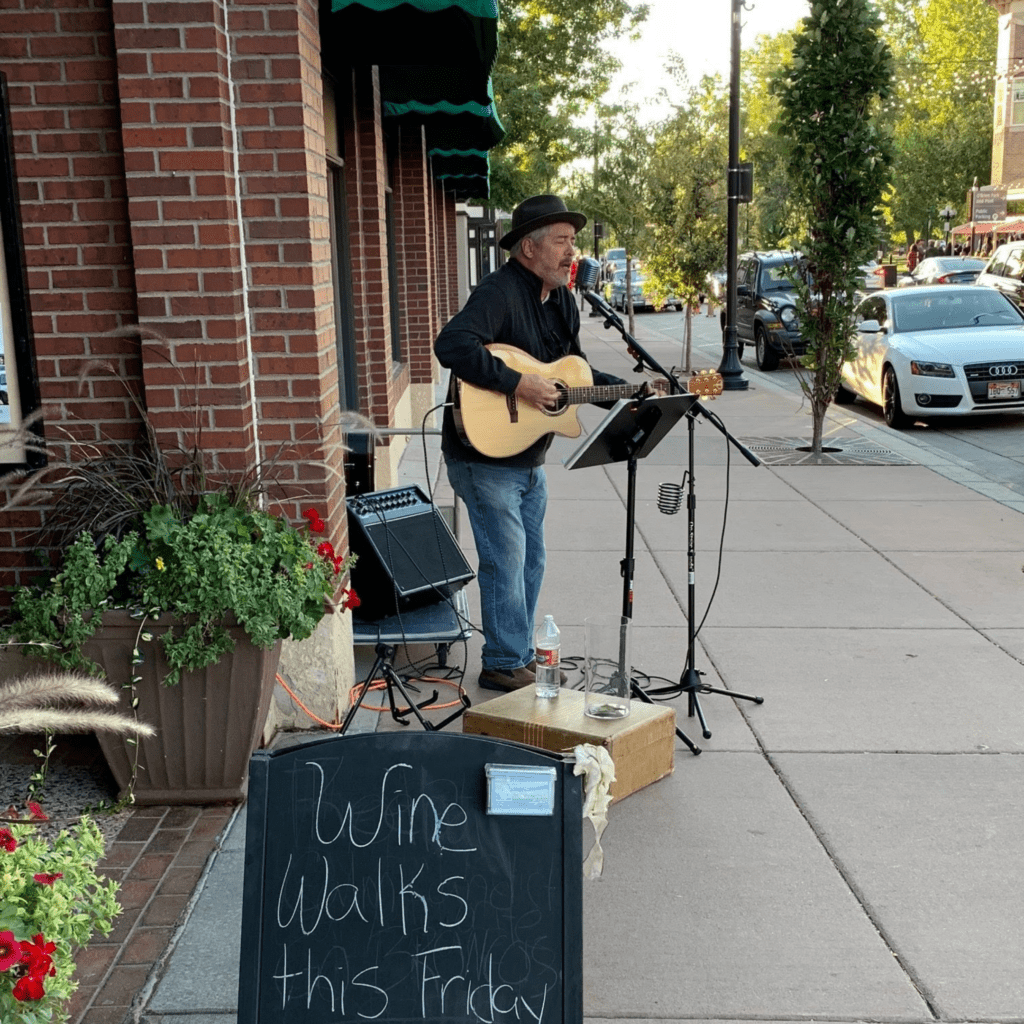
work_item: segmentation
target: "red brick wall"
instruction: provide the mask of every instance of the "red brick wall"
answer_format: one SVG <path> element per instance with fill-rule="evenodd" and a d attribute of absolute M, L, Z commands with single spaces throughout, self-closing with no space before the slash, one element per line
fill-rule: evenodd
<path fill-rule="evenodd" d="M 9 79 L 36 352 L 46 431 L 56 458 L 73 457 L 76 443 L 136 436 L 141 426 L 124 389 L 141 392 L 166 444 L 193 442 L 198 427 L 215 469 L 250 472 L 260 460 L 274 460 L 273 478 L 307 495 L 285 503 L 290 515 L 313 503 L 322 509 L 337 547 L 345 547 L 343 436 L 339 415 L 317 5 L 310 0 L 46 0 L 8 0 L 0 13 L 0 59 Z M 395 141 L 393 183 L 406 364 L 392 361 L 384 197 L 388 171 L 375 68 L 355 71 L 352 107 L 343 118 L 361 407 L 377 424 L 389 424 L 410 380 L 430 381 L 432 338 L 457 307 L 454 201 L 429 176 L 421 132 L 405 132 Z M 12 582 L 47 508 L 39 503 L 0 513 L 0 583 Z M 90 376 L 80 388 L 77 376 L 95 359 L 110 363 L 115 377 Z"/>
<path fill-rule="evenodd" d="M 10 84 L 36 350 L 48 439 L 134 436 L 139 429 L 123 386 L 144 387 L 147 406 L 167 443 L 192 441 L 196 423 L 215 466 L 237 471 L 255 466 L 254 420 L 258 419 L 264 460 L 287 443 L 287 456 L 276 460 L 275 477 L 300 486 L 329 517 L 333 540 L 343 548 L 345 528 L 341 435 L 338 409 L 316 5 L 304 0 L 275 4 L 233 3 L 225 26 L 223 5 L 205 2 L 59 0 L 45 9 L 0 11 L 0 53 Z M 5 567 L 20 564 L 29 534 L 45 517 L 44 505 L 0 514 L 0 552 Z M 90 377 L 81 396 L 75 378 L 88 359 L 110 359 L 121 382 Z M 137 319 L 150 342 L 141 345 L 129 329 Z M 233 127 L 239 128 L 239 177 L 236 185 Z M 241 250 L 239 199 L 247 247 Z M 253 410 L 250 365 L 258 386 Z M 71 454 L 67 443 L 55 455 Z"/>
<path fill-rule="evenodd" d="M 101 0 L 56 0 L 45 5 L 26 2 L 0 10 L 0 60 L 9 82 L 12 123 L 38 374 L 46 414 L 45 433 L 55 460 L 67 460 L 76 449 L 72 441 L 97 442 L 104 436 L 133 437 L 139 429 L 124 387 L 140 387 L 141 371 L 137 344 L 117 332 L 135 320 L 135 299 L 109 6 Z M 18 567 L 34 563 L 28 551 L 45 516 L 45 504 L 31 501 L 14 512 L 0 513 L 0 562 L 5 568 L 0 584 L 21 580 Z M 79 385 L 79 373 L 95 359 L 109 364 L 120 382 L 109 375 L 93 375 Z"/>

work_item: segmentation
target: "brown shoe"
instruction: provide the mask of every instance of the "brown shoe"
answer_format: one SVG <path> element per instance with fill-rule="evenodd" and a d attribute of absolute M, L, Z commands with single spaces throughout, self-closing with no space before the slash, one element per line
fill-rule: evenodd
<path fill-rule="evenodd" d="M 522 666 L 511 670 L 491 669 L 484 669 L 480 674 L 478 680 L 480 687 L 488 690 L 511 691 L 535 684 L 535 676 L 533 670 L 528 666 Z"/>
<path fill-rule="evenodd" d="M 536 658 L 525 667 L 535 675 L 537 666 Z M 560 685 L 565 685 L 567 681 L 567 676 L 565 672 L 559 669 Z"/>

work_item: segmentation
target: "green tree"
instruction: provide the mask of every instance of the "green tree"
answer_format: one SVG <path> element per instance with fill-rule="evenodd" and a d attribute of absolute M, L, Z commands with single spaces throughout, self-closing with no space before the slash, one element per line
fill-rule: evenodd
<path fill-rule="evenodd" d="M 929 227 L 939 223 L 937 211 L 949 203 L 966 217 L 965 194 L 976 178 L 981 185 L 990 181 L 994 77 L 992 72 L 997 44 L 997 11 L 984 0 L 920 0 L 916 2 L 888 0 L 889 19 L 884 32 L 896 55 L 897 83 L 893 100 L 884 116 L 892 128 L 895 144 L 892 188 L 886 199 L 887 218 L 893 230 L 905 235 L 907 242 L 930 235 Z"/>
<path fill-rule="evenodd" d="M 626 249 L 626 292 L 630 334 L 635 330 L 631 284 L 637 257 L 647 253 L 651 230 L 650 217 L 649 168 L 652 155 L 651 129 L 639 122 L 636 107 L 628 105 L 597 107 L 592 171 L 579 173 L 574 179 L 574 195 L 580 206 L 591 218 L 604 224 L 606 233 L 605 247 L 619 246 Z"/>
<path fill-rule="evenodd" d="M 792 55 L 794 31 L 784 31 L 773 36 L 759 35 L 753 46 L 743 52 L 741 63 L 742 150 L 740 158 L 753 164 L 754 193 L 752 203 L 740 214 L 741 247 L 771 249 L 786 247 L 787 240 L 800 232 L 805 222 L 805 210 L 796 202 L 787 171 L 788 156 L 785 140 L 774 130 L 779 111 L 778 99 L 770 89 L 770 82 L 780 67 L 787 63 Z"/>
<path fill-rule="evenodd" d="M 682 368 L 688 372 L 692 365 L 692 310 L 700 294 L 707 292 L 708 275 L 724 266 L 726 242 L 726 176 L 728 160 L 728 94 L 719 77 L 706 77 L 689 92 L 688 100 L 658 127 L 649 170 L 650 221 L 646 269 L 659 294 L 679 296 L 686 308 Z M 681 64 L 675 74 L 683 74 Z"/>
<path fill-rule="evenodd" d="M 877 217 L 882 194 L 889 180 L 891 141 L 879 131 L 872 115 L 880 100 L 889 95 L 892 82 L 892 51 L 880 36 L 881 21 L 869 0 L 815 0 L 794 41 L 792 59 L 772 85 L 780 101 L 779 130 L 789 143 L 789 174 L 794 190 L 808 211 L 808 233 L 801 246 L 810 276 L 797 282 L 799 317 L 807 350 L 802 359 L 801 386 L 810 403 L 813 424 L 812 451 L 821 453 L 824 416 L 839 386 L 842 363 L 851 356 L 852 315 L 860 265 L 874 253 L 878 240 Z"/>
<path fill-rule="evenodd" d="M 568 0 L 501 0 L 499 24 L 499 49 L 492 75 L 496 106 L 507 133 L 502 144 L 491 151 L 491 203 L 508 211 L 529 195 L 554 191 L 560 170 L 576 159 L 592 152 L 592 130 L 581 126 L 583 117 L 606 90 L 611 76 L 621 64 L 604 48 L 607 41 L 634 36 L 647 14 L 647 6 L 623 0 L 596 0 L 582 5 Z"/>

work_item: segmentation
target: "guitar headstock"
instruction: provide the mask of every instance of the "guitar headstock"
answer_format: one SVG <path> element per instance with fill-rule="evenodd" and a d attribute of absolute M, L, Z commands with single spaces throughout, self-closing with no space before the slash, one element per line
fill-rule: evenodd
<path fill-rule="evenodd" d="M 687 382 L 687 389 L 688 393 L 699 396 L 713 398 L 723 393 L 723 377 L 717 370 L 708 370 L 694 371 Z"/>

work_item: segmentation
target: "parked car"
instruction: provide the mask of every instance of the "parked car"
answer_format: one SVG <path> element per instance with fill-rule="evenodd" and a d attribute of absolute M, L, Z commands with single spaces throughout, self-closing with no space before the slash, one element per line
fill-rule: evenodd
<path fill-rule="evenodd" d="M 887 425 L 898 430 L 919 418 L 984 414 L 1024 408 L 1024 312 L 995 290 L 964 285 L 944 285 L 886 290 L 865 298 L 856 309 L 855 357 L 842 366 L 842 381 L 835 400 L 840 404 L 850 404 L 859 395 L 882 408 Z"/>
<path fill-rule="evenodd" d="M 758 369 L 766 371 L 776 370 L 782 357 L 804 354 L 806 346 L 801 337 L 796 308 L 796 296 L 791 279 L 798 270 L 799 253 L 789 251 L 748 252 L 739 257 L 737 264 L 737 310 L 736 319 L 738 356 L 742 356 L 744 344 L 754 344 Z"/>
<path fill-rule="evenodd" d="M 1019 241 L 1001 244 L 997 247 L 976 281 L 980 285 L 997 289 L 1018 305 L 1024 305 L 1024 242 Z"/>
<path fill-rule="evenodd" d="M 643 274 L 634 271 L 631 277 L 631 287 L 633 307 L 634 311 L 673 308 L 679 311 L 683 310 L 683 302 L 677 297 L 671 296 L 665 299 L 660 299 L 651 291 Z M 625 271 L 615 275 L 610 288 L 608 301 L 613 308 L 626 311 L 626 301 Z"/>
<path fill-rule="evenodd" d="M 616 273 L 620 271 L 625 271 L 627 258 L 626 252 L 626 248 L 612 248 L 607 251 L 602 261 L 602 276 L 605 280 L 612 281 Z"/>
<path fill-rule="evenodd" d="M 917 265 L 910 274 L 902 276 L 897 282 L 898 287 L 939 284 L 974 284 L 986 265 L 983 258 L 943 256 L 927 258 Z"/>
<path fill-rule="evenodd" d="M 885 267 L 874 261 L 870 261 L 860 266 L 861 282 L 859 292 L 865 295 L 870 294 L 885 287 Z"/>

